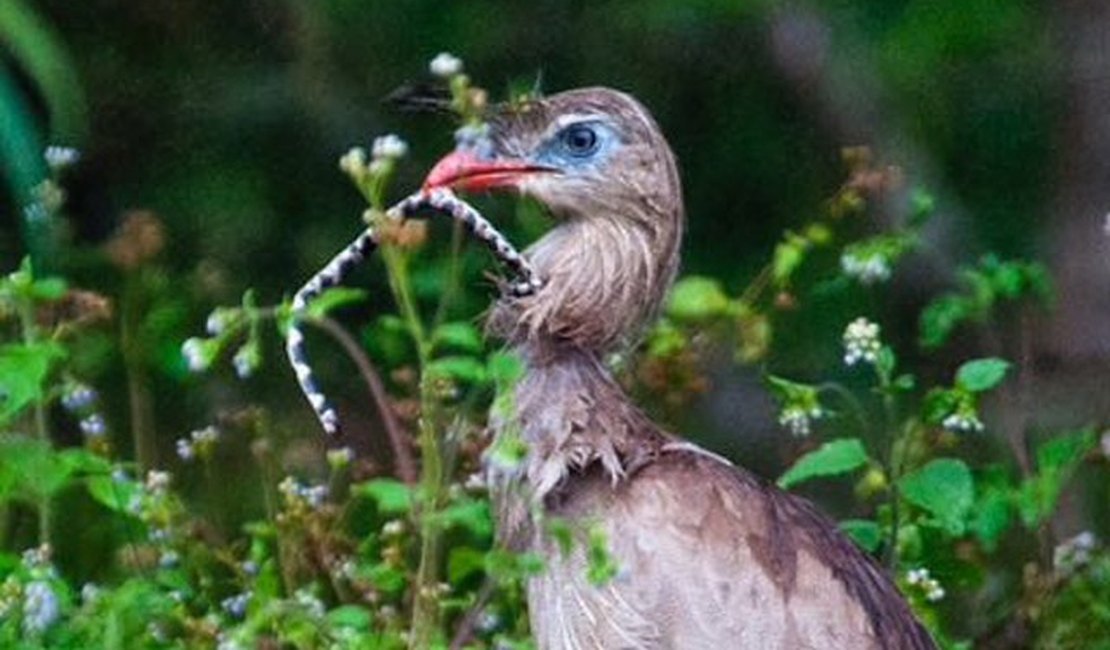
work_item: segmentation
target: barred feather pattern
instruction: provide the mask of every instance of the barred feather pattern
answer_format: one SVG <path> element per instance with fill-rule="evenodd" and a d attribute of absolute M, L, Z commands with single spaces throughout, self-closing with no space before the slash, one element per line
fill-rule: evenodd
<path fill-rule="evenodd" d="M 319 386 L 309 361 L 300 319 L 310 302 L 328 289 L 341 283 L 348 274 L 376 249 L 379 241 L 373 229 L 367 229 L 300 288 L 293 297 L 291 308 L 294 316 L 286 337 L 286 353 L 301 389 L 327 435 L 337 435 L 340 429 L 338 413 Z M 530 295 L 541 287 L 542 283 L 527 260 L 513 247 L 511 243 L 471 206 L 446 188 L 429 192 L 419 191 L 402 200 L 387 212 L 390 217 L 398 220 L 407 218 L 425 208 L 447 215 L 463 224 L 468 231 L 486 245 L 498 260 L 508 268 L 515 278 L 503 287 L 511 297 L 522 297 Z"/>

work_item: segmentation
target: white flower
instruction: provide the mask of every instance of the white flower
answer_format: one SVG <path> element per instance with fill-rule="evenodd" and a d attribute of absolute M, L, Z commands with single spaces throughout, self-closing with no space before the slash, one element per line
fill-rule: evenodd
<path fill-rule="evenodd" d="M 258 364 L 258 357 L 254 346 L 249 343 L 239 348 L 233 357 L 232 362 L 237 375 L 241 379 L 246 379 L 250 377 Z"/>
<path fill-rule="evenodd" d="M 788 429 L 794 436 L 801 437 L 807 437 L 811 432 L 811 424 L 813 420 L 817 420 L 824 416 L 824 411 L 819 408 L 814 408 L 807 410 L 797 406 L 789 406 L 784 408 L 779 417 L 778 421 L 780 425 Z"/>
<path fill-rule="evenodd" d="M 350 176 L 358 176 L 365 172 L 367 161 L 367 153 L 365 149 L 361 147 L 353 147 L 339 159 L 339 169 Z"/>
<path fill-rule="evenodd" d="M 241 619 L 245 616 L 249 602 L 254 595 L 250 590 L 224 599 L 221 603 L 222 609 L 229 614 L 232 618 Z"/>
<path fill-rule="evenodd" d="M 74 164 L 80 159 L 80 153 L 76 148 L 55 145 L 51 145 L 46 148 L 44 152 L 44 159 L 47 164 L 52 170 L 57 171 Z"/>
<path fill-rule="evenodd" d="M 300 589 L 295 592 L 294 597 L 294 601 L 306 610 L 311 617 L 317 618 L 322 617 L 325 611 L 324 605 L 321 600 L 305 589 Z"/>
<path fill-rule="evenodd" d="M 395 519 L 387 522 L 383 525 L 382 532 L 383 536 L 392 537 L 400 536 L 405 531 L 405 524 L 403 520 Z"/>
<path fill-rule="evenodd" d="M 954 433 L 970 433 L 983 431 L 984 425 L 974 412 L 953 412 L 945 417 L 941 423 L 943 428 Z"/>
<path fill-rule="evenodd" d="M 22 553 L 21 558 L 22 564 L 29 569 L 42 569 L 49 566 L 52 553 L 52 547 L 48 544 L 41 544 L 41 545 L 27 549 Z"/>
<path fill-rule="evenodd" d="M 285 499 L 287 505 L 291 507 L 307 507 L 311 509 L 317 509 L 326 501 L 329 491 L 326 485 L 303 485 L 292 477 L 286 477 L 277 487 Z"/>
<path fill-rule="evenodd" d="M 463 63 L 461 59 L 447 52 L 441 52 L 429 63 L 429 70 L 433 75 L 444 78 L 448 78 L 460 73 L 463 68 Z"/>
<path fill-rule="evenodd" d="M 172 476 L 169 472 L 158 470 L 149 470 L 146 479 L 146 487 L 150 492 L 157 493 L 164 492 L 169 486 Z"/>
<path fill-rule="evenodd" d="M 191 432 L 190 436 L 193 442 L 200 445 L 211 445 L 218 441 L 220 434 L 219 429 L 212 425 Z"/>
<path fill-rule="evenodd" d="M 175 551 L 169 550 L 162 553 L 159 558 L 159 566 L 163 568 L 172 568 L 178 565 L 180 558 L 179 554 Z"/>
<path fill-rule="evenodd" d="M 1092 553 L 1097 546 L 1097 537 L 1090 531 L 1083 531 L 1055 547 L 1054 552 L 1054 568 L 1064 573 L 1069 573 L 1089 563 Z"/>
<path fill-rule="evenodd" d="M 479 493 L 488 491 L 487 478 L 484 472 L 479 471 L 471 474 L 466 478 L 463 486 L 465 490 L 474 493 Z"/>
<path fill-rule="evenodd" d="M 187 462 L 193 460 L 195 456 L 195 450 L 191 441 L 187 438 L 181 438 L 176 440 L 175 444 L 178 457 L 183 461 Z"/>
<path fill-rule="evenodd" d="M 95 403 L 98 398 L 96 391 L 88 385 L 80 383 L 70 385 L 61 398 L 61 402 L 64 408 L 71 412 L 79 411 L 88 407 Z"/>
<path fill-rule="evenodd" d="M 372 146 L 372 158 L 376 160 L 383 159 L 398 159 L 404 157 L 408 151 L 408 146 L 406 142 L 399 137 L 393 134 L 386 134 L 375 139 Z"/>
<path fill-rule="evenodd" d="M 102 436 L 106 433 L 107 427 L 104 418 L 98 413 L 93 413 L 82 419 L 79 424 L 82 433 L 87 437 L 94 438 Z"/>
<path fill-rule="evenodd" d="M 863 284 L 868 285 L 888 280 L 891 275 L 891 269 L 885 256 L 876 253 L 864 256 L 859 256 L 852 253 L 844 253 L 840 259 L 842 271 L 850 277 L 854 278 Z"/>
<path fill-rule="evenodd" d="M 910 569 L 906 575 L 906 582 L 911 585 L 918 585 L 929 579 L 929 573 L 927 568 L 917 568 L 915 569 Z"/>
<path fill-rule="evenodd" d="M 95 583 L 87 582 L 82 587 L 80 593 L 81 602 L 86 605 L 93 603 L 102 594 L 100 589 Z"/>
<path fill-rule="evenodd" d="M 43 581 L 33 581 L 26 586 L 24 596 L 23 613 L 24 611 L 23 625 L 24 631 L 28 634 L 37 634 L 43 632 L 58 619 L 60 610 L 57 596 L 48 583 Z"/>
<path fill-rule="evenodd" d="M 320 507 L 327 499 L 329 492 L 327 486 L 323 485 L 306 486 L 302 489 L 301 496 L 310 507 L 314 509 Z"/>
<path fill-rule="evenodd" d="M 873 365 L 878 359 L 878 355 L 882 346 L 879 336 L 880 332 L 880 326 L 860 316 L 848 325 L 843 335 L 843 341 L 845 348 L 844 363 L 850 366 L 862 361 Z"/>
<path fill-rule="evenodd" d="M 223 308 L 218 308 L 211 312 L 206 321 L 206 332 L 211 336 L 217 336 L 223 332 L 232 319 L 228 310 Z"/>
<path fill-rule="evenodd" d="M 211 358 L 202 339 L 193 337 L 186 340 L 182 345 L 181 350 L 190 371 L 195 372 L 201 372 L 207 369 L 211 363 Z"/>
<path fill-rule="evenodd" d="M 943 599 L 946 593 L 938 581 L 930 576 L 928 569 L 922 567 L 907 571 L 906 578 L 907 584 L 919 588 L 926 599 L 931 602 L 935 602 Z"/>

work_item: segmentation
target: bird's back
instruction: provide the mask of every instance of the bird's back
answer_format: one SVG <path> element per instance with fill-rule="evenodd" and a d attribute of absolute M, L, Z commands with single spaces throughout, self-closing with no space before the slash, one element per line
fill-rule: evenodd
<path fill-rule="evenodd" d="M 577 476 L 548 499 L 547 515 L 566 519 L 578 531 L 600 525 L 617 568 L 617 576 L 599 586 L 590 583 L 588 549 L 581 543 L 564 555 L 550 538 L 536 541 L 547 546 L 548 570 L 529 585 L 531 611 L 545 614 L 532 622 L 540 649 L 724 648 L 923 649 L 935 647 L 884 573 L 806 501 L 769 486 L 752 475 L 686 443 L 668 443 L 654 459 L 617 484 L 599 471 Z"/>

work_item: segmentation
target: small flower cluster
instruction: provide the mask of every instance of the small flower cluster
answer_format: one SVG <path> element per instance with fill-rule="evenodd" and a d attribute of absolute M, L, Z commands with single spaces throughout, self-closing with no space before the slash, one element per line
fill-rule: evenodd
<path fill-rule="evenodd" d="M 182 344 L 181 350 L 189 371 L 197 373 L 208 370 L 225 347 L 238 340 L 241 334 L 246 330 L 246 339 L 231 358 L 233 367 L 239 379 L 247 379 L 262 365 L 262 354 L 258 334 L 258 316 L 250 292 L 244 298 L 243 307 L 219 307 L 211 312 L 206 321 L 206 331 L 210 338 L 191 337 Z"/>
<path fill-rule="evenodd" d="M 811 432 L 812 422 L 825 416 L 825 411 L 818 406 L 806 408 L 797 405 L 793 405 L 782 409 L 777 422 L 797 437 L 808 437 Z"/>
<path fill-rule="evenodd" d="M 1093 552 L 1097 546 L 1097 537 L 1090 531 L 1084 531 L 1054 547 L 1053 564 L 1056 570 L 1065 574 L 1071 573 L 1089 563 Z"/>
<path fill-rule="evenodd" d="M 102 442 L 107 432 L 107 424 L 105 418 L 97 409 L 99 395 L 92 387 L 80 382 L 73 382 L 66 386 L 61 398 L 62 407 L 79 419 L 79 426 L 82 433 L 89 442 Z"/>
<path fill-rule="evenodd" d="M 80 152 L 75 148 L 56 145 L 50 145 L 45 150 L 43 156 L 45 161 L 52 171 L 56 172 L 76 164 L 81 158 Z"/>
<path fill-rule="evenodd" d="M 51 561 L 51 549 L 47 544 L 24 551 L 18 570 L 11 573 L 0 586 L 0 619 L 7 618 L 18 610 L 22 615 L 22 628 L 25 635 L 36 636 L 44 632 L 61 617 L 61 603 L 55 584 L 58 580 L 58 573 Z"/>
<path fill-rule="evenodd" d="M 942 420 L 941 424 L 943 428 L 953 433 L 976 433 L 984 430 L 984 425 L 974 410 L 962 408 L 949 414 Z"/>
<path fill-rule="evenodd" d="M 327 486 L 323 485 L 309 485 L 303 484 L 291 476 L 287 476 L 278 486 L 279 491 L 283 496 L 286 507 L 293 512 L 318 510 L 327 500 L 329 493 Z"/>
<path fill-rule="evenodd" d="M 207 370 L 212 364 L 218 351 L 218 342 L 214 340 L 204 339 L 197 337 L 191 337 L 182 344 L 181 351 L 190 372 L 198 373 Z"/>
<path fill-rule="evenodd" d="M 855 279 L 865 285 L 869 285 L 883 282 L 891 278 L 891 268 L 887 257 L 879 253 L 864 254 L 853 252 L 845 252 L 840 259 L 841 268 L 845 275 Z"/>
<path fill-rule="evenodd" d="M 844 363 L 849 366 L 854 365 L 861 361 L 868 364 L 876 364 L 882 347 L 879 325 L 860 316 L 847 326 L 843 335 L 843 341 L 845 348 Z"/>
<path fill-rule="evenodd" d="M 923 567 L 909 570 L 906 575 L 906 583 L 921 590 L 927 601 L 936 602 L 944 598 L 946 592 L 936 579 L 932 578 L 929 573 L 928 569 Z"/>
<path fill-rule="evenodd" d="M 212 425 L 200 429 L 192 431 L 189 436 L 176 440 L 176 452 L 180 459 L 187 462 L 195 458 L 208 459 L 220 437 L 220 430 Z"/>
<path fill-rule="evenodd" d="M 226 598 L 221 601 L 221 607 L 228 615 L 234 619 L 243 619 L 246 615 L 248 606 L 253 596 L 253 592 L 249 590 L 230 597 Z"/>
<path fill-rule="evenodd" d="M 463 63 L 461 59 L 447 52 L 442 52 L 433 58 L 429 65 L 429 71 L 434 75 L 438 77 L 448 79 L 463 72 Z"/>
<path fill-rule="evenodd" d="M 360 185 L 374 179 L 384 178 L 393 170 L 395 162 L 408 154 L 408 144 L 396 134 L 387 134 L 374 139 L 369 157 L 365 148 L 356 146 L 348 150 L 339 160 L 339 168 Z"/>

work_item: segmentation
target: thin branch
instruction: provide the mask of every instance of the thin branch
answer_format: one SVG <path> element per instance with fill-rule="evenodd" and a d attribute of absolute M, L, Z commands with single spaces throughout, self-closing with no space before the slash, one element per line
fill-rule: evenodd
<path fill-rule="evenodd" d="M 456 631 L 449 646 L 449 650 L 461 650 L 473 637 L 473 633 L 482 610 L 490 600 L 494 592 L 496 585 L 494 580 L 487 578 L 480 588 L 473 603 L 457 626 Z"/>
<path fill-rule="evenodd" d="M 303 317 L 302 320 L 316 327 L 336 340 L 355 363 L 361 376 L 368 388 L 372 399 L 377 407 L 393 451 L 397 474 L 406 484 L 413 485 L 417 480 L 416 464 L 413 458 L 407 438 L 390 405 L 387 394 L 380 376 L 370 360 L 356 340 L 335 320 L 325 315 L 315 317 Z"/>

